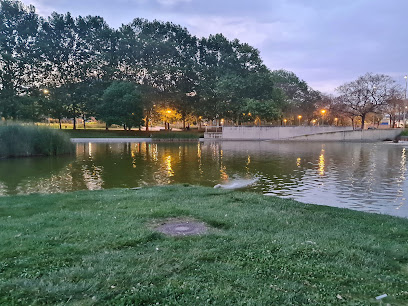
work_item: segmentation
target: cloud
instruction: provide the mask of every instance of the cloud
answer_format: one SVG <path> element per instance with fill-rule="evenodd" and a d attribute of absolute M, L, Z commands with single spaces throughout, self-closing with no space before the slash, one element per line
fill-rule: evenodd
<path fill-rule="evenodd" d="M 172 6 L 180 4 L 185 3 L 191 2 L 193 0 L 157 0 L 158 3 L 165 6 Z"/>

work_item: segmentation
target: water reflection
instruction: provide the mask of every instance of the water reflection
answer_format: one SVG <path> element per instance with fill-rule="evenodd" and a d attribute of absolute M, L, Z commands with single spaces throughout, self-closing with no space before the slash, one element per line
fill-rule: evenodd
<path fill-rule="evenodd" d="M 408 217 L 407 199 L 407 149 L 401 146 L 379 143 L 329 143 L 323 144 L 313 143 L 227 142 L 200 143 L 86 143 L 77 145 L 76 157 L 41 158 L 0 161 L 0 195 L 33 193 L 37 192 L 60 192 L 85 189 L 91 190 L 113 188 L 182 183 L 211 186 L 236 178 L 259 178 L 258 182 L 247 189 L 270 195 L 297 199 L 304 202 L 350 208 L 367 211 L 384 213 Z"/>

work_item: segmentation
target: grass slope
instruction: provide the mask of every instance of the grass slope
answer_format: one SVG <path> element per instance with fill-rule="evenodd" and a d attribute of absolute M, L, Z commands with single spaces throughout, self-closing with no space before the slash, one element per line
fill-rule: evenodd
<path fill-rule="evenodd" d="M 18 304 L 127 305 L 189 305 L 193 304 L 242 305 L 318 305 L 337 304 L 364 305 L 377 304 L 375 296 L 386 293 L 384 301 L 393 305 L 408 305 L 408 220 L 341 209 L 302 204 L 298 202 L 255 194 L 186 186 L 167 186 L 133 190 L 126 189 L 47 195 L 0 197 L 0 305 Z M 159 219 L 186 216 L 206 222 L 213 227 L 209 235 L 197 237 L 167 237 L 152 230 L 150 225 Z"/>

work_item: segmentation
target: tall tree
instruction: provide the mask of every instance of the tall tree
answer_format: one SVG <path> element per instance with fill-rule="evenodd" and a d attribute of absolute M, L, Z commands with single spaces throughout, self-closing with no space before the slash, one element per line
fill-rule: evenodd
<path fill-rule="evenodd" d="M 361 117 L 361 128 L 364 129 L 366 116 L 370 113 L 377 113 L 381 111 L 387 103 L 385 102 L 391 98 L 397 87 L 394 80 L 389 76 L 382 74 L 377 74 L 367 73 L 356 80 L 345 84 L 344 84 L 336 89 L 340 94 L 341 100 L 346 110 L 355 116 Z"/>
<path fill-rule="evenodd" d="M 0 113 L 2 117 L 17 119 L 24 114 L 20 112 L 27 100 L 26 96 L 30 93 L 29 90 L 34 85 L 36 76 L 35 72 L 36 56 L 35 57 L 38 29 L 38 25 L 39 19 L 33 6 L 26 6 L 18 1 L 1 0 L 0 3 Z"/>
<path fill-rule="evenodd" d="M 108 126 L 114 124 L 122 125 L 125 130 L 135 126 L 139 126 L 142 124 L 143 116 L 143 108 L 141 104 L 141 98 L 140 93 L 133 83 L 125 82 L 115 82 L 105 90 L 102 98 L 102 102 L 100 105 L 99 118 L 106 122 Z"/>

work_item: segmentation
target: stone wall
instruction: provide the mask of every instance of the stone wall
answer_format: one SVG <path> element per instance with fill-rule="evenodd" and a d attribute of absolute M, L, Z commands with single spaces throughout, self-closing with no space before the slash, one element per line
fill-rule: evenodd
<path fill-rule="evenodd" d="M 314 134 L 321 133 L 327 133 L 331 132 L 352 130 L 353 129 L 350 127 L 322 126 L 324 127 L 306 126 L 280 127 L 256 127 L 239 126 L 237 127 L 223 127 L 222 136 L 222 140 L 283 140 L 290 139 L 295 137 Z"/>

